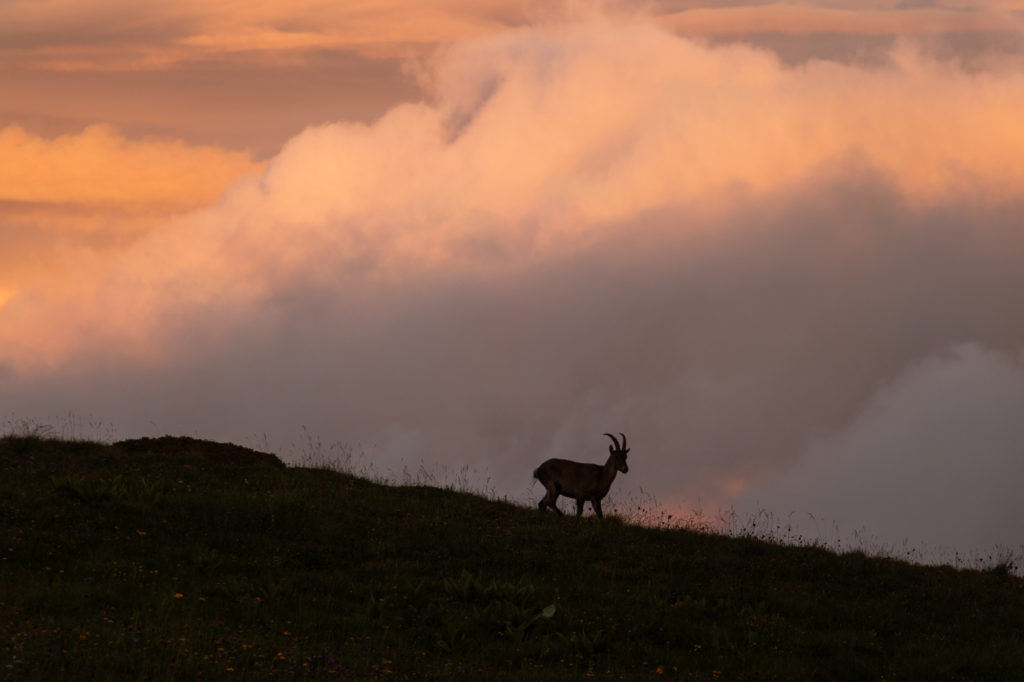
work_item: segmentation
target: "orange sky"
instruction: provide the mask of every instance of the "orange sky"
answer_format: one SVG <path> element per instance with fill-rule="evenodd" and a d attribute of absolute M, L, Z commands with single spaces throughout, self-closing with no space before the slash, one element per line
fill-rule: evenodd
<path fill-rule="evenodd" d="M 309 126 L 338 121 L 372 122 L 402 102 L 425 99 L 434 106 L 388 144 L 426 144 L 422 158 L 467 170 L 486 183 L 470 191 L 488 209 L 508 214 L 530 206 L 552 174 L 567 174 L 561 192 L 575 196 L 567 226 L 617 218 L 667 201 L 714 200 L 715 188 L 739 183 L 755 195 L 792 185 L 830 158 L 854 153 L 893 178 L 910 199 L 928 199 L 955 190 L 1010 196 L 1022 186 L 1019 54 L 973 50 L 970 70 L 929 56 L 936 34 L 1017 36 L 1022 8 L 1014 2 L 944 3 L 902 10 L 897 3 L 773 3 L 719 8 L 691 3 L 655 2 L 643 20 L 689 38 L 750 40 L 749 35 L 805 36 L 808 55 L 838 35 L 885 37 L 886 68 L 865 68 L 837 61 L 806 61 L 794 69 L 783 68 L 775 54 L 734 48 L 712 50 L 657 34 L 657 50 L 623 41 L 614 50 L 644 50 L 651 66 L 631 74 L 611 53 L 613 76 L 636 84 L 638 98 L 655 97 L 672 119 L 646 121 L 644 103 L 603 89 L 607 74 L 582 65 L 565 84 L 566 100 L 514 102 L 515 83 L 503 95 L 506 102 L 483 127 L 515 132 L 444 149 L 430 121 L 478 86 L 472 79 L 493 66 L 471 60 L 508 60 L 499 40 L 482 49 L 481 37 L 509 35 L 532 23 L 557 31 L 567 15 L 593 22 L 594 10 L 583 2 L 555 12 L 546 3 L 470 2 L 252 3 L 202 2 L 150 3 L 55 1 L 5 4 L 0 10 L 0 86 L 8 95 L 0 106 L 0 213 L 13 224 L 0 285 L 16 293 L 20 277 L 32 278 L 59 243 L 104 249 L 164 222 L 172 215 L 214 202 L 232 181 L 262 169 L 287 140 Z M 580 153 L 601 155 L 602 140 L 639 125 L 697 132 L 685 165 L 664 154 L 663 136 L 647 135 L 602 178 L 572 172 Z M 519 124 L 537 116 L 571 126 L 571 137 L 558 125 L 523 129 Z M 353 175 L 396 172 L 372 158 Z M 639 16 L 619 10 L 603 26 L 632 24 Z M 500 185 L 482 169 L 495 162 L 504 169 Z M 386 137 L 397 111 L 370 129 Z M 402 248 L 422 248 L 409 236 Z M 667 83 L 680 86 L 669 93 L 658 91 Z M 424 166 L 425 183 L 437 170 Z"/>
<path fill-rule="evenodd" d="M 280 318 L 307 309 L 313 289 L 341 307 L 322 322 L 360 351 L 418 356 L 382 330 L 403 326 L 427 300 L 460 320 L 455 291 L 476 286 L 523 316 L 525 330 L 492 319 L 495 347 L 564 381 L 563 403 L 582 399 L 580 412 L 564 418 L 581 432 L 600 416 L 642 414 L 666 431 L 676 418 L 663 405 L 702 388 L 761 415 L 754 396 L 780 381 L 769 353 L 801 345 L 790 338 L 772 338 L 774 325 L 742 332 L 763 306 L 739 299 L 699 258 L 725 258 L 739 282 L 760 267 L 745 249 L 801 224 L 817 226 L 778 255 L 779 263 L 823 249 L 792 266 L 805 276 L 822 277 L 818 262 L 849 269 L 856 287 L 869 286 L 874 266 L 891 274 L 892 300 L 925 309 L 932 264 L 963 255 L 949 270 L 951 310 L 903 328 L 905 313 L 865 318 L 893 326 L 888 347 L 847 377 L 848 391 L 813 418 L 832 427 L 916 357 L 962 341 L 1016 347 L 1017 325 L 996 323 L 962 304 L 1007 282 L 976 273 L 1011 273 L 1014 232 L 1002 218 L 1024 193 L 1024 3 L 1008 0 L 917 3 L 843 1 L 732 4 L 677 0 L 634 3 L 370 0 L 352 2 L 38 0 L 0 4 L 0 380 L 64 377 L 115 365 L 160 373 L 227 353 L 264 352 Z M 588 372 L 557 369 L 576 360 L 599 364 L 602 354 L 556 353 L 561 336 L 530 354 L 518 349 L 560 318 L 528 283 L 535 277 L 590 304 L 578 263 L 633 249 L 665 267 L 676 287 L 675 261 L 693 266 L 693 287 L 716 291 L 728 315 L 693 303 L 706 335 L 692 340 L 689 324 L 663 321 L 678 293 L 657 298 L 663 280 L 638 278 L 623 295 L 650 295 L 665 307 L 635 321 L 678 361 L 701 348 L 718 358 L 675 376 L 635 359 L 638 397 L 628 405 L 587 384 Z M 493 358 L 462 338 L 445 341 L 442 315 L 419 325 L 440 349 L 466 342 L 458 358 L 480 358 L 472 377 L 497 372 L 509 387 L 477 422 L 504 434 L 501 410 L 525 410 L 534 390 L 493 367 Z M 435 452 L 439 435 L 459 434 L 460 425 L 436 414 L 437 434 L 376 414 L 363 419 L 371 436 Z M 701 474 L 723 500 L 735 496 L 772 466 L 730 455 Z M 390 375 L 410 414 L 436 409 L 408 399 L 436 378 L 425 364 Z M 901 224 L 895 240 L 926 239 L 920 258 L 910 249 L 891 262 L 876 214 Z M 820 303 L 796 288 L 792 329 Z M 613 356 L 635 352 L 627 336 L 598 347 Z M 694 407 L 696 425 L 711 435 L 720 417 Z M 937 215 L 959 227 L 921 234 Z M 796 421 L 777 447 L 797 448 Z M 739 452 L 746 445 L 716 443 L 722 451 Z M 583 325 L 563 337 L 599 333 Z M 468 375 L 463 385 L 468 397 L 478 388 Z M 561 431 L 545 443 L 572 441 Z"/>

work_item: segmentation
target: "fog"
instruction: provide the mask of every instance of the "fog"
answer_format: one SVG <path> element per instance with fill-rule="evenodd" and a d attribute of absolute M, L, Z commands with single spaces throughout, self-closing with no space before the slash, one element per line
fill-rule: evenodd
<path fill-rule="evenodd" d="M 771 482 L 745 492 L 736 505 L 739 512 L 752 519 L 763 510 L 772 510 L 773 520 L 789 534 L 849 548 L 863 548 L 936 560 L 984 561 L 1005 559 L 1019 553 L 1017 504 L 1020 481 L 1024 474 L 1024 366 L 1018 357 L 986 351 L 971 343 L 916 363 L 875 396 L 849 427 L 817 437 L 805 449 L 802 463 L 777 475 Z"/>

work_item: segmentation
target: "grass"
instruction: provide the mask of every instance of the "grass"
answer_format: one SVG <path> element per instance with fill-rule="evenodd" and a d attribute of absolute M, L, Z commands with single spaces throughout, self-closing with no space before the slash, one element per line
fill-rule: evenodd
<path fill-rule="evenodd" d="M 285 468 L 275 457 L 241 447 L 182 438 L 145 439 L 108 444 L 53 439 L 47 433 L 0 437 L 0 677 L 12 680 L 90 679 L 159 680 L 299 678 L 362 679 L 605 679 L 668 678 L 702 680 L 1008 680 L 1024 669 L 1024 582 L 1003 567 L 985 571 L 911 565 L 900 561 L 675 528 L 646 528 L 616 519 L 562 518 L 483 497 L 429 486 L 388 486 L 320 467 Z"/>

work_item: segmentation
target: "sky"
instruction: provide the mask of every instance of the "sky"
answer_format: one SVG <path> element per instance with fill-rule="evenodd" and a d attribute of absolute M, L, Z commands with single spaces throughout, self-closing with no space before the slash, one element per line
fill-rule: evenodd
<path fill-rule="evenodd" d="M 620 507 L 651 500 L 676 513 L 765 512 L 809 530 L 971 552 L 1024 547 L 1018 526 L 1024 503 L 1015 486 L 1024 472 L 1024 131 L 1024 3 L 1019 0 L 712 2 L 681 0 L 634 2 L 467 0 L 248 1 L 5 0 L 0 12 L 0 422 L 103 424 L 118 437 L 189 435 L 269 449 L 294 462 L 323 452 L 355 451 L 378 472 L 473 470 L 496 494 L 532 504 L 544 494 L 529 474 L 546 457 L 603 462 L 608 432 L 628 434 L 631 466 L 611 492 Z"/>

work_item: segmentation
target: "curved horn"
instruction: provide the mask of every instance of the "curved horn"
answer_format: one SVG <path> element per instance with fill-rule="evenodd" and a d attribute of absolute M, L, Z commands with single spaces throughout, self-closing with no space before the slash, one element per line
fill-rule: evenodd
<path fill-rule="evenodd" d="M 622 444 L 621 448 L 624 452 L 627 448 L 627 443 L 626 436 L 622 433 L 620 432 L 619 436 L 620 435 L 622 439 Z"/>
<path fill-rule="evenodd" d="M 617 450 L 621 450 L 622 448 L 619 443 L 615 436 L 609 433 L 606 433 L 602 435 L 604 435 L 608 436 L 613 442 L 615 445 L 615 449 Z"/>

